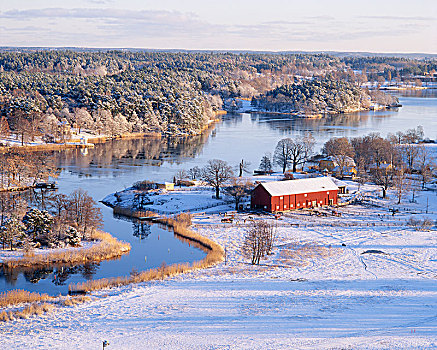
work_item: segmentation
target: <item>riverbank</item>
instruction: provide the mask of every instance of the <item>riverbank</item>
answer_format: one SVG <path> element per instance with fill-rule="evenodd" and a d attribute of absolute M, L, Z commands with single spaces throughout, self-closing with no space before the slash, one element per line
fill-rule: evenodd
<path fill-rule="evenodd" d="M 56 265 L 66 265 L 81 264 L 89 262 L 99 262 L 104 260 L 115 259 L 129 252 L 131 248 L 129 244 L 118 240 L 106 232 L 100 231 L 95 231 L 90 238 L 91 241 L 97 241 L 97 243 L 93 244 L 86 248 L 76 248 L 62 249 L 55 251 L 46 250 L 37 254 L 33 251 L 21 254 L 23 256 L 12 258 L 4 258 L 0 265 L 0 270 L 9 271 L 15 269 L 31 268 L 34 269 L 49 267 Z"/>
<path fill-rule="evenodd" d="M 390 110 L 394 108 L 399 108 L 403 105 L 397 104 L 398 105 L 378 106 L 372 106 L 369 108 L 361 108 L 351 109 L 343 111 L 338 112 L 332 111 L 327 111 L 329 112 L 322 111 L 311 114 L 306 114 L 294 112 L 281 112 L 262 110 L 255 109 L 251 110 L 245 110 L 244 113 L 262 114 L 273 115 L 282 115 L 291 116 L 299 118 L 312 119 L 320 119 L 328 116 L 332 116 L 346 114 L 350 114 L 362 112 L 376 111 L 385 111 Z"/>
<path fill-rule="evenodd" d="M 184 221 L 177 218 L 162 217 L 152 212 L 143 212 L 131 210 L 124 208 L 115 208 L 114 213 L 136 219 L 147 217 L 152 221 L 163 225 L 174 231 L 175 235 L 203 250 L 207 253 L 206 257 L 199 261 L 192 263 L 173 264 L 168 266 L 164 264 L 160 267 L 136 273 L 129 276 L 124 276 L 113 278 L 105 278 L 97 280 L 91 280 L 86 282 L 69 285 L 69 293 L 73 294 L 80 293 L 84 293 L 107 288 L 125 286 L 130 284 L 150 281 L 155 280 L 159 280 L 199 269 L 210 267 L 224 260 L 224 252 L 223 248 L 212 240 L 189 229 Z"/>
<path fill-rule="evenodd" d="M 29 142 L 22 145 L 18 139 L 14 138 L 1 139 L 0 142 L 4 146 L 0 146 L 0 153 L 6 153 L 16 151 L 23 152 L 59 151 L 71 149 L 79 149 L 94 148 L 94 144 L 100 144 L 116 140 L 123 140 L 147 138 L 161 138 L 167 136 L 193 136 L 188 134 L 171 135 L 159 132 L 135 132 L 118 135 L 97 135 L 86 133 L 82 133 L 77 135 L 67 142 L 59 143 L 44 143 L 39 136 L 35 141 L 29 144 Z M 199 131 L 196 135 L 199 135 L 209 130 L 222 120 L 219 117 L 228 113 L 223 110 L 215 111 L 215 118 L 208 121 Z"/>
<path fill-rule="evenodd" d="M 23 145 L 17 140 L 11 141 L 10 139 L 4 140 L 0 140 L 2 144 L 8 144 L 8 146 L 0 146 L 0 153 L 5 153 L 13 151 L 23 152 L 24 151 L 34 152 L 49 151 L 59 151 L 71 149 L 78 149 L 93 148 L 96 143 L 105 143 L 109 141 L 123 139 L 136 139 L 148 137 L 155 137 L 160 138 L 162 134 L 150 132 L 151 133 L 128 133 L 114 136 L 104 135 L 80 134 L 73 138 L 69 142 L 59 143 L 45 143 L 40 140 L 30 143 L 26 143 Z M 86 142 L 82 141 L 86 139 Z"/>

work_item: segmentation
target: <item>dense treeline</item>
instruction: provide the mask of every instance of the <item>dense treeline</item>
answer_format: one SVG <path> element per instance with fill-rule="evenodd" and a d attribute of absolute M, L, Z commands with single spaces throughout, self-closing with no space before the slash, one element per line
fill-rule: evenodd
<path fill-rule="evenodd" d="M 350 83 L 325 79 L 323 80 L 311 80 L 281 86 L 257 98 L 253 98 L 252 105 L 263 110 L 288 113 L 295 112 L 316 113 L 320 111 L 329 112 L 342 112 L 350 110 L 358 110 L 363 107 L 369 107 L 370 101 L 370 97 L 360 88 Z"/>
<path fill-rule="evenodd" d="M 302 113 L 306 114 L 325 113 L 341 113 L 358 111 L 368 109 L 372 104 L 376 103 L 385 106 L 399 103 L 397 99 L 380 91 L 372 92 L 361 88 L 355 84 L 345 81 L 324 78 L 320 80 L 316 79 L 310 80 L 304 80 L 293 84 L 280 86 L 258 97 L 252 98 L 252 105 L 261 110 L 285 113 Z"/>
<path fill-rule="evenodd" d="M 2 138 L 10 128 L 24 142 L 37 136 L 46 136 L 46 141 L 63 141 L 69 138 L 69 127 L 75 127 L 79 133 L 83 128 L 95 134 L 119 135 L 128 132 L 142 132 L 153 131 L 169 134 L 198 134 L 223 106 L 223 100 L 238 97 L 251 98 L 267 92 L 271 95 L 280 95 L 291 86 L 298 95 L 293 97 L 292 104 L 301 103 L 303 110 L 321 108 L 343 109 L 342 104 L 366 103 L 359 85 L 367 79 L 361 74 L 355 74 L 350 67 L 357 66 L 358 62 L 326 55 L 288 54 L 177 53 L 115 51 L 95 52 L 83 52 L 63 50 L 45 50 L 32 52 L 0 52 L 0 114 L 6 119 L 8 128 L 0 128 Z M 411 61 L 413 66 L 422 67 L 420 62 Z M 332 93 L 324 90 L 335 89 Z M 299 93 L 306 98 L 301 99 Z"/>
<path fill-rule="evenodd" d="M 376 56 L 374 57 L 345 57 L 342 61 L 348 66 L 355 70 L 359 70 L 366 75 L 368 80 L 377 81 L 380 76 L 386 80 L 398 79 L 405 82 L 415 76 L 431 75 L 436 73 L 437 67 L 437 60 L 416 60 L 404 58 L 392 57 L 380 57 Z"/>

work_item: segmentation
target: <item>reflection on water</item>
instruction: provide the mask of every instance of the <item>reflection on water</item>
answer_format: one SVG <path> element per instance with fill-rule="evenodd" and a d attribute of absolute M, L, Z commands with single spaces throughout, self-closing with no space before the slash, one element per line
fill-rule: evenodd
<path fill-rule="evenodd" d="M 76 265 L 74 266 L 62 265 L 50 267 L 36 268 L 31 267 L 10 269 L 0 271 L 0 279 L 4 279 L 9 285 L 20 288 L 19 278 L 21 274 L 25 281 L 34 284 L 38 284 L 42 279 L 52 283 L 56 286 L 66 286 L 68 281 L 72 275 L 78 275 L 82 276 L 84 280 L 91 280 L 97 271 L 100 263 L 87 263 L 83 265 Z"/>
<path fill-rule="evenodd" d="M 93 173 L 99 173 L 99 175 L 109 176 L 121 168 L 127 168 L 135 166 L 161 166 L 164 162 L 177 163 L 184 158 L 192 158 L 197 156 L 206 142 L 212 130 L 211 128 L 202 134 L 190 137 L 167 138 L 147 137 L 140 139 L 127 139 L 115 140 L 104 143 L 98 144 L 84 152 L 79 149 L 73 149 L 60 152 L 53 152 L 58 164 L 63 168 L 67 167 L 71 167 L 84 170 L 78 173 L 81 176 L 91 176 L 84 169 L 93 168 Z M 97 172 L 96 169 L 102 169 Z"/>
<path fill-rule="evenodd" d="M 326 140 L 334 136 L 354 137 L 378 131 L 383 136 L 390 132 L 402 131 L 422 125 L 428 138 L 437 138 L 437 90 L 402 91 L 398 96 L 403 107 L 398 110 L 381 111 L 334 115 L 323 119 L 309 119 L 263 114 L 240 114 L 223 116 L 223 121 L 202 135 L 188 138 L 147 138 L 136 140 L 118 140 L 101 144 L 87 150 L 70 150 L 53 153 L 59 167 L 63 170 L 57 180 L 60 192 L 67 194 L 78 188 L 84 189 L 97 201 L 102 200 L 107 194 L 122 190 L 137 181 L 146 179 L 158 181 L 167 181 L 172 179 L 178 169 L 188 169 L 194 166 L 202 167 L 210 158 L 222 159 L 235 166 L 243 159 L 251 164 L 251 170 L 256 169 L 264 152 L 272 152 L 280 139 L 311 131 L 316 139 L 316 146 L 320 148 Z M 139 271 L 159 266 L 164 262 L 168 264 L 201 260 L 206 254 L 176 239 L 167 230 L 157 226 L 114 217 L 111 209 L 100 205 L 104 218 L 104 229 L 119 239 L 131 243 L 132 251 L 118 260 L 80 266 L 68 266 L 21 272 L 14 271 L 0 276 L 0 291 L 17 288 L 54 294 L 66 292 L 68 283 L 82 282 L 87 279 L 128 275 L 134 268 Z M 42 191 L 33 194 L 33 200 L 42 208 L 46 207 L 53 193 Z"/>

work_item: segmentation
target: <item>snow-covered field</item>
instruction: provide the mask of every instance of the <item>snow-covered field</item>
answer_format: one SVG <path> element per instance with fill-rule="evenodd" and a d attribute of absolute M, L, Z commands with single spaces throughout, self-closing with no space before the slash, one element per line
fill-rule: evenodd
<path fill-rule="evenodd" d="M 209 189 L 194 187 L 177 188 L 173 191 L 160 190 L 152 192 L 145 193 L 145 200 L 148 204 L 144 205 L 142 209 L 152 211 L 163 214 L 168 215 L 181 212 L 198 212 L 206 209 L 226 206 L 226 210 L 228 206 L 227 201 L 221 200 L 217 200 L 214 196 L 213 192 Z M 131 187 L 115 194 L 111 194 L 105 197 L 102 202 L 111 206 L 118 206 L 126 208 L 131 208 L 135 207 L 134 201 L 135 195 L 143 193 Z"/>
<path fill-rule="evenodd" d="M 129 286 L 96 293 L 92 302 L 73 307 L 65 307 L 47 315 L 0 325 L 0 349 L 100 349 L 104 339 L 110 343 L 107 349 L 401 349 L 437 349 L 437 262 L 436 231 L 417 231 L 406 224 L 410 217 L 437 219 L 437 192 L 425 191 L 416 194 L 417 203 L 407 203 L 397 206 L 401 210 L 393 216 L 389 209 L 396 206 L 394 195 L 388 200 L 380 200 L 377 187 L 366 185 L 362 189 L 368 202 L 340 208 L 341 217 L 332 216 L 327 209 L 326 216 L 315 216 L 305 211 L 293 212 L 277 220 L 270 216 L 236 214 L 234 224 L 221 224 L 221 216 L 212 209 L 195 216 L 193 229 L 213 239 L 226 248 L 227 262 L 208 269 L 193 272 L 166 280 Z M 273 254 L 262 261 L 260 266 L 251 266 L 241 253 L 241 244 L 250 221 L 261 219 L 269 220 L 277 224 L 277 241 Z M 350 184 L 353 193 L 357 184 Z"/>

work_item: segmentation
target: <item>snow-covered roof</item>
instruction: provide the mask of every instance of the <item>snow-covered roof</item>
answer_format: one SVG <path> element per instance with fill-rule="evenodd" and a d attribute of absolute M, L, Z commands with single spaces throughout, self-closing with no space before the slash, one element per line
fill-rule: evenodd
<path fill-rule="evenodd" d="M 330 178 L 326 177 L 319 177 L 315 178 L 311 178 L 292 180 L 278 181 L 263 183 L 259 186 L 263 186 L 266 190 L 271 196 L 290 195 L 295 194 L 316 192 L 323 191 L 338 190 L 337 186 Z"/>
<path fill-rule="evenodd" d="M 336 178 L 332 177 L 329 178 L 339 187 L 344 187 L 348 186 L 348 184 Z"/>

